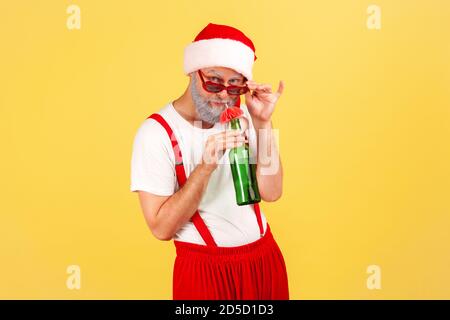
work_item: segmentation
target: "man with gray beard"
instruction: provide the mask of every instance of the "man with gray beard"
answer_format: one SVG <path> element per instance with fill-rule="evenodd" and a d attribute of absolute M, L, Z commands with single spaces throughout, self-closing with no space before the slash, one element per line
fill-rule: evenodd
<path fill-rule="evenodd" d="M 209 100 L 201 95 L 198 89 L 197 78 L 195 74 L 191 73 L 190 75 L 192 83 L 190 86 L 192 98 L 198 117 L 208 125 L 213 124 L 219 121 L 220 115 L 223 111 L 225 107 L 211 107 L 211 102 L 220 103 L 224 104 L 227 103 L 230 107 L 236 103 L 237 97 L 234 98 L 230 97 L 229 99 L 221 100 L 214 99 Z"/>
<path fill-rule="evenodd" d="M 189 78 L 189 85 L 182 95 L 148 117 L 139 128 L 134 140 L 131 164 L 131 191 L 138 192 L 141 206 L 147 224 L 153 235 L 160 240 L 173 240 L 176 250 L 173 274 L 173 299 L 191 300 L 196 299 L 289 299 L 287 271 L 282 253 L 274 238 L 264 213 L 257 203 L 249 205 L 237 205 L 230 165 L 222 162 L 230 148 L 248 144 L 250 151 L 256 158 L 256 176 L 262 201 L 274 202 L 281 197 L 283 174 L 280 157 L 272 130 L 272 114 L 285 86 L 281 80 L 277 91 L 273 93 L 271 85 L 258 83 L 252 80 L 252 68 L 256 57 L 253 42 L 243 33 L 234 27 L 209 23 L 184 50 L 184 72 Z M 229 106 L 241 108 L 247 126 L 241 130 L 229 130 L 219 121 L 221 113 Z M 245 105 L 240 102 L 240 95 L 245 95 Z M 262 161 L 261 149 L 266 152 Z"/>

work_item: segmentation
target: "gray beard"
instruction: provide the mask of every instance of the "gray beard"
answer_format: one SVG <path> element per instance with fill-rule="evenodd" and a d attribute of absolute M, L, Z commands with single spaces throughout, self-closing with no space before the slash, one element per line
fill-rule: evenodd
<path fill-rule="evenodd" d="M 215 107 L 210 104 L 210 102 L 224 102 L 228 103 L 229 108 L 234 105 L 237 99 L 237 97 L 233 99 L 233 98 L 222 100 L 219 98 L 209 100 L 202 97 L 197 89 L 197 79 L 194 73 L 192 77 L 191 93 L 194 104 L 198 115 L 201 120 L 210 124 L 214 124 L 218 122 L 221 114 L 225 108 Z"/>

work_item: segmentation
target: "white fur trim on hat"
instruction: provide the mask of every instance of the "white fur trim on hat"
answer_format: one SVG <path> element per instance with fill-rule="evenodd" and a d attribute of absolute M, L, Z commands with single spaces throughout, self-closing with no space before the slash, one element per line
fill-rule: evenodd
<path fill-rule="evenodd" d="M 245 76 L 248 80 L 252 80 L 252 69 L 254 61 L 254 53 L 251 48 L 239 41 L 230 39 L 216 38 L 214 39 L 209 39 L 196 41 L 189 44 L 184 51 L 184 71 L 186 75 L 199 69 L 216 66 L 231 68 Z"/>

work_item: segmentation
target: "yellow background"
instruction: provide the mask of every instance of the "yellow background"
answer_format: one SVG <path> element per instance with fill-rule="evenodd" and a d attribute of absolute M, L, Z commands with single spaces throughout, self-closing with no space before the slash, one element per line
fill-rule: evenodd
<path fill-rule="evenodd" d="M 171 299 L 174 243 L 155 240 L 145 224 L 136 195 L 129 190 L 132 138 L 143 119 L 183 93 L 189 81 L 182 71 L 183 49 L 207 23 L 229 24 L 242 30 L 254 41 L 258 58 L 254 67 L 255 81 L 276 85 L 281 78 L 287 86 L 276 108 L 272 123 L 280 130 L 280 147 L 285 173 L 283 197 L 275 203 L 262 204 L 286 260 L 292 299 L 337 299 L 450 298 L 450 2 L 442 0 L 376 1 L 382 11 L 382 30 L 369 30 L 366 26 L 368 1 L 73 1 L 0 1 L 0 135 L 1 139 L 0 226 L 0 298 L 80 298 Z M 367 290 L 367 266 L 380 265 L 382 273 L 382 289 Z M 73 3 L 81 8 L 81 30 L 68 30 L 66 8 Z M 66 268 L 73 264 L 81 267 L 81 290 L 68 290 Z"/>

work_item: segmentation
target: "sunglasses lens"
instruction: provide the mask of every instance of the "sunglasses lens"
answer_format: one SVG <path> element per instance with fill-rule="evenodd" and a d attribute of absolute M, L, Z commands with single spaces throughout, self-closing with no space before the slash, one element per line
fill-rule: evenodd
<path fill-rule="evenodd" d="M 207 85 L 206 83 L 205 89 L 210 92 L 215 93 L 217 93 L 223 90 L 223 87 L 220 85 L 216 84 L 212 84 L 208 83 Z"/>
<path fill-rule="evenodd" d="M 233 87 L 228 89 L 228 93 L 232 95 L 240 95 L 246 93 L 248 88 L 246 87 Z"/>

